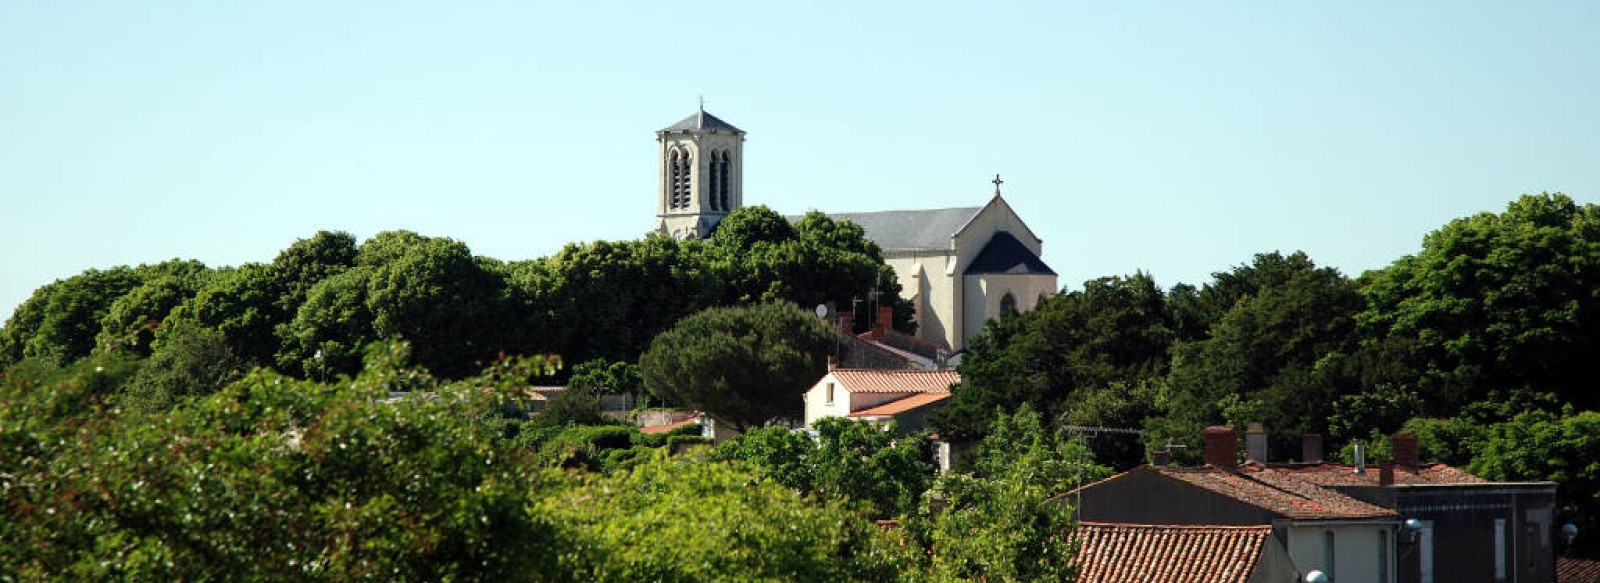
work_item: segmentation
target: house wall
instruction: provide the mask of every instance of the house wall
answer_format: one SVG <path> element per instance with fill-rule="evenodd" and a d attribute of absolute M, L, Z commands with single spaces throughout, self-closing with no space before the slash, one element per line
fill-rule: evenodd
<path fill-rule="evenodd" d="M 1333 581 L 1353 581 L 1379 583 L 1393 583 L 1396 579 L 1396 551 L 1395 538 L 1396 524 L 1392 522 L 1374 523 L 1329 523 L 1295 523 L 1287 528 L 1288 553 L 1302 576 L 1312 570 L 1320 570 L 1330 575 Z M 1326 560 L 1327 536 L 1333 534 L 1333 563 L 1330 567 Z"/>
<path fill-rule="evenodd" d="M 1484 485 L 1393 487 L 1396 507 L 1402 518 L 1415 518 L 1425 523 L 1431 533 L 1426 539 L 1404 545 L 1405 559 L 1400 566 L 1405 581 L 1424 581 L 1422 559 L 1431 556 L 1431 580 L 1440 583 L 1455 581 L 1496 581 L 1497 556 L 1506 569 L 1503 581 L 1514 582 L 1552 581 L 1554 576 L 1555 487 L 1551 485 Z M 1496 547 L 1496 520 L 1505 522 Z M 1424 554 L 1421 547 L 1430 541 L 1432 549 Z"/>
<path fill-rule="evenodd" d="M 803 395 L 805 410 L 804 422 L 806 426 L 810 426 L 818 419 L 829 416 L 848 416 L 850 412 L 850 397 L 848 392 L 840 385 L 832 374 L 827 374 Z M 827 402 L 827 386 L 830 382 L 835 385 L 835 397 L 832 403 Z"/>

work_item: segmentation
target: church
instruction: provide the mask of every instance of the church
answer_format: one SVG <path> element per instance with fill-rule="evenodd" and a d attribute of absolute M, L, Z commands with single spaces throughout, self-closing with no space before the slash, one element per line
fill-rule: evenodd
<path fill-rule="evenodd" d="M 982 205 L 970 207 L 827 214 L 834 219 L 856 222 L 883 251 L 885 262 L 896 272 L 904 296 L 914 305 L 918 337 L 952 351 L 963 351 L 969 338 L 983 331 L 984 322 L 1008 311 L 1027 311 L 1058 290 L 1057 275 L 1041 258 L 1042 242 L 1001 196 L 999 176 L 992 196 Z M 742 206 L 742 147 L 746 132 L 702 110 L 658 131 L 660 182 L 655 232 L 679 238 L 706 238 L 725 215 Z"/>

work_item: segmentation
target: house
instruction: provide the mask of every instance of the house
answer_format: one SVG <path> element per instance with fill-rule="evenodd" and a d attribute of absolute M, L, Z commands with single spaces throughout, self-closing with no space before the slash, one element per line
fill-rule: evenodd
<path fill-rule="evenodd" d="M 863 227 L 866 237 L 882 248 L 885 262 L 894 269 L 904 297 L 916 308 L 917 336 L 953 352 L 964 349 L 967 339 L 983 331 L 984 322 L 1008 311 L 1029 311 L 1042 299 L 1057 292 L 1057 274 L 1041 260 L 1042 242 L 1000 194 L 1001 180 L 996 175 L 994 193 L 984 205 L 971 207 L 830 214 L 835 220 L 849 220 Z M 657 132 L 659 184 L 654 232 L 679 238 L 708 238 L 722 219 L 743 205 L 742 174 L 744 131 L 702 109 Z"/>
<path fill-rule="evenodd" d="M 1396 460 L 1375 467 L 1329 463 L 1321 460 L 1320 435 L 1307 440 L 1306 463 L 1267 463 L 1262 432 L 1259 451 L 1252 431 L 1250 462 L 1237 463 L 1238 435 L 1229 427 L 1211 427 L 1204 434 L 1206 466 L 1197 467 L 1142 466 L 1066 494 L 1062 498 L 1076 503 L 1079 520 L 1104 523 L 1215 526 L 1270 526 L 1302 576 L 1317 569 L 1336 581 L 1412 582 L 1483 581 L 1550 581 L 1554 570 L 1554 483 L 1491 483 L 1444 464 L 1423 464 L 1417 458 L 1415 437 L 1396 436 Z"/>
<path fill-rule="evenodd" d="M 1213 583 L 1273 583 L 1299 580 L 1299 575 L 1280 541 L 1273 536 L 1272 526 L 1229 526 L 1139 525 L 1081 522 L 1073 533 L 1079 548 L 1074 560 L 1078 570 L 1077 583 L 1140 583 L 1152 581 L 1189 581 Z"/>
<path fill-rule="evenodd" d="M 940 344 L 894 330 L 890 326 L 893 319 L 893 307 L 879 307 L 879 316 L 871 328 L 861 334 L 853 334 L 854 324 L 852 315 L 847 312 L 838 314 L 835 321 L 840 338 L 836 357 L 838 368 L 890 370 L 931 370 L 953 367 L 952 354 Z"/>
<path fill-rule="evenodd" d="M 952 395 L 951 390 L 961 380 L 955 370 L 898 370 L 832 369 L 805 393 L 805 425 L 809 427 L 822 417 L 845 417 L 880 423 L 897 422 L 901 433 L 909 435 L 925 426 L 926 416 Z"/>

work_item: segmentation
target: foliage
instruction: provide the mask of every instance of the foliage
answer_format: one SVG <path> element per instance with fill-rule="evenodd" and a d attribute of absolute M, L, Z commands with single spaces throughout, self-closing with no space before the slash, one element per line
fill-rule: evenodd
<path fill-rule="evenodd" d="M 1135 426 L 1143 421 L 1140 408 L 1120 406 L 1106 399 L 1083 399 L 1087 395 L 1118 386 L 1135 385 L 1166 372 L 1168 348 L 1174 337 L 1162 294 L 1150 276 L 1142 273 L 1127 277 L 1109 277 L 1085 282 L 1085 289 L 1048 297 L 1031 311 L 990 322 L 986 332 L 970 341 L 969 355 L 960 367 L 964 386 L 932 420 L 941 436 L 970 443 L 986 435 L 994 410 L 1013 411 L 1026 403 L 1046 417 L 1067 416 L 1108 419 Z M 1101 404 L 1115 410 L 1093 411 L 1080 408 Z"/>
<path fill-rule="evenodd" d="M 895 580 L 913 556 L 861 516 L 833 500 L 804 497 L 789 488 L 722 463 L 658 456 L 608 477 L 589 475 L 581 485 L 540 500 L 538 510 L 571 527 L 590 547 L 567 549 L 557 555 L 560 570 L 585 581 L 677 581 L 700 580 L 784 581 Z"/>
<path fill-rule="evenodd" d="M 165 334 L 155 351 L 129 383 L 123 403 L 132 409 L 154 413 L 166 411 L 182 400 L 215 392 L 230 382 L 242 376 L 247 370 L 246 363 L 235 355 L 221 334 L 191 323 L 180 323 L 178 327 Z"/>
<path fill-rule="evenodd" d="M 803 432 L 774 427 L 756 429 L 718 447 L 715 455 L 719 459 L 745 461 L 760 474 L 802 493 L 829 500 L 848 500 L 865 504 L 871 515 L 881 518 L 910 514 L 920 504 L 921 496 L 931 484 L 934 472 L 930 451 L 923 436 L 896 437 L 895 430 L 863 421 L 830 417 L 818 420 L 814 425 L 815 438 Z"/>
<path fill-rule="evenodd" d="M 1559 484 L 1557 494 L 1560 519 L 1577 525 L 1580 533 L 1600 532 L 1600 475 L 1600 428 L 1600 412 L 1588 411 L 1578 412 L 1568 406 L 1559 413 L 1534 410 L 1519 414 L 1505 422 L 1495 424 L 1487 428 L 1485 441 L 1468 468 L 1473 473 L 1490 480 L 1507 481 L 1553 481 Z M 1600 537 L 1580 537 L 1577 546 L 1590 551 L 1600 550 Z"/>
<path fill-rule="evenodd" d="M 568 381 L 568 388 L 584 388 L 596 394 L 643 394 L 643 382 L 638 365 L 626 362 L 611 362 L 601 359 L 595 359 L 575 365 Z"/>
<path fill-rule="evenodd" d="M 922 518 L 908 525 L 931 549 L 929 571 L 934 579 L 1023 581 L 1070 578 L 1072 574 L 1071 508 L 1055 497 L 1074 485 L 1110 476 L 1110 469 L 1089 463 L 1087 450 L 1051 437 L 1044 428 L 1038 413 L 1025 404 L 1015 415 L 999 414 L 992 432 L 977 445 L 974 475 L 950 474 L 938 478 L 925 503 Z"/>
<path fill-rule="evenodd" d="M 768 303 L 745 307 L 713 308 L 685 318 L 655 339 L 639 361 L 646 388 L 665 399 L 701 410 L 740 432 L 781 416 L 798 416 L 802 407 L 801 394 L 826 371 L 826 356 L 833 343 L 833 331 L 816 317 L 790 304 Z"/>
<path fill-rule="evenodd" d="M 1600 360 L 1593 357 L 1600 345 L 1600 207 L 1578 204 L 1563 194 L 1526 195 L 1510 203 L 1502 214 L 1485 213 L 1453 221 L 1425 237 L 1419 254 L 1405 257 L 1371 276 L 1362 291 L 1370 306 L 1358 316 L 1372 343 L 1387 338 L 1407 341 L 1408 357 L 1420 372 L 1419 391 L 1430 415 L 1449 415 L 1467 403 L 1483 399 L 1490 391 L 1526 388 L 1552 392 L 1582 408 L 1600 407 L 1600 393 L 1595 384 L 1600 377 Z"/>

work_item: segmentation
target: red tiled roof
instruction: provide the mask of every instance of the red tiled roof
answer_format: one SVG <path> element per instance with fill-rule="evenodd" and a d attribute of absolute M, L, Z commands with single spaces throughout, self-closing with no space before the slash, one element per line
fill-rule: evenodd
<path fill-rule="evenodd" d="M 937 370 L 931 371 L 905 370 L 836 369 L 829 372 L 842 387 L 851 392 L 884 393 L 898 393 L 949 392 L 949 387 L 961 380 L 959 374 L 953 370 Z"/>
<path fill-rule="evenodd" d="M 925 406 L 951 397 L 953 393 L 945 392 L 939 393 L 920 393 L 864 410 L 852 412 L 849 416 L 856 417 L 893 416 Z"/>
<path fill-rule="evenodd" d="M 676 429 L 697 423 L 697 419 L 692 418 L 682 421 L 660 425 L 640 427 L 639 432 L 643 434 L 653 434 L 666 433 Z"/>
<path fill-rule="evenodd" d="M 1559 583 L 1600 583 L 1600 560 L 1587 558 L 1578 558 L 1558 555 L 1556 559 L 1556 576 L 1555 580 Z"/>
<path fill-rule="evenodd" d="M 1182 468 L 1142 466 L 1170 478 L 1176 479 L 1269 511 L 1288 518 L 1305 520 L 1374 518 L 1396 516 L 1395 511 L 1357 500 L 1332 489 L 1272 472 L 1252 472 L 1236 473 L 1212 467 Z"/>
<path fill-rule="evenodd" d="M 1321 486 L 1379 486 L 1380 467 L 1374 465 L 1366 467 L 1363 473 L 1356 474 L 1352 465 L 1326 463 L 1313 464 L 1247 464 L 1239 469 L 1246 473 L 1272 473 Z M 1482 479 L 1443 463 L 1435 463 L 1413 468 L 1396 467 L 1394 471 L 1394 485 L 1431 485 L 1487 483 Z"/>
<path fill-rule="evenodd" d="M 1149 581 L 1201 581 L 1219 583 L 1246 583 L 1255 571 L 1271 535 L 1272 526 L 1195 526 L 1110 524 L 1085 522 L 1079 524 L 1075 534 L 1080 546 L 1075 560 L 1079 566 L 1078 583 L 1141 583 Z"/>

